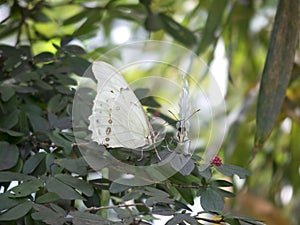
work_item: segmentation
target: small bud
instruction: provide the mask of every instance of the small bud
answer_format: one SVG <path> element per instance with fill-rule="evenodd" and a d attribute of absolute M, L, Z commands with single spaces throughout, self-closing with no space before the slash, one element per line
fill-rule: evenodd
<path fill-rule="evenodd" d="M 217 156 L 216 156 L 210 160 L 210 163 L 211 165 L 220 166 L 222 165 L 222 159 Z"/>

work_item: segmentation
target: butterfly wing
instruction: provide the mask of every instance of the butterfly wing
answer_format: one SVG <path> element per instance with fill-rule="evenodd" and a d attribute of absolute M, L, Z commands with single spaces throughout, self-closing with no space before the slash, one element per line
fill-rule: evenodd
<path fill-rule="evenodd" d="M 185 155 L 191 154 L 190 153 L 190 141 L 188 137 L 188 133 L 190 125 L 189 119 L 190 115 L 190 99 L 189 92 L 188 81 L 186 76 L 183 77 L 184 83 L 184 84 L 182 92 L 180 96 L 179 105 L 179 121 L 177 124 L 177 131 L 176 136 L 178 143 L 177 148 L 181 148 L 179 150 Z"/>
<path fill-rule="evenodd" d="M 97 94 L 95 98 L 92 110 L 92 114 L 89 118 L 90 123 L 89 128 L 92 132 L 92 140 L 98 143 L 112 148 L 123 147 L 134 149 L 148 144 L 148 138 L 151 133 L 152 128 L 141 104 L 121 74 L 112 66 L 102 61 L 93 62 L 92 70 L 98 83 L 97 88 Z"/>

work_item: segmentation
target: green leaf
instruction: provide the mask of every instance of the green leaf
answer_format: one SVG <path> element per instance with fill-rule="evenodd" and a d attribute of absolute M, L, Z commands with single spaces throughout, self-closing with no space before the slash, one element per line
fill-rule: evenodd
<path fill-rule="evenodd" d="M 15 93 L 14 89 L 13 88 L 13 87 L 6 85 L 0 85 L 0 89 L 1 99 L 5 102 L 9 100 Z"/>
<path fill-rule="evenodd" d="M 0 172 L 0 182 L 4 182 L 17 181 L 25 181 L 29 180 L 36 179 L 35 177 L 19 173 L 12 172 L 8 171 L 2 171 L 4 172 Z"/>
<path fill-rule="evenodd" d="M 88 171 L 88 165 L 86 161 L 85 161 L 83 157 L 76 159 L 70 159 L 66 158 L 60 159 L 55 160 L 55 164 L 56 162 L 57 164 L 71 172 L 84 176 L 85 175 L 87 175 Z"/>
<path fill-rule="evenodd" d="M 42 180 L 38 179 L 34 179 L 32 180 L 23 182 L 23 183 L 18 185 L 11 189 L 10 190 L 10 197 L 13 197 L 18 198 L 28 196 L 32 193 L 38 192 L 40 188 L 44 186 L 44 184 Z"/>
<path fill-rule="evenodd" d="M 65 217 L 66 212 L 62 209 L 56 205 L 52 204 L 51 203 L 51 208 L 49 208 L 43 205 L 35 204 L 33 205 L 34 209 L 38 212 L 32 213 L 32 215 L 31 215 L 34 220 L 41 220 L 47 224 L 56 225 L 62 225 L 66 222 L 64 217 Z M 54 211 L 53 209 L 54 207 Z"/>
<path fill-rule="evenodd" d="M 13 167 L 17 164 L 19 156 L 19 151 L 16 145 L 11 145 L 7 142 L 2 142 L 1 140 L 0 145 L 0 170 L 4 170 L 9 169 Z"/>
<path fill-rule="evenodd" d="M 0 127 L 7 129 L 10 129 L 14 127 L 18 122 L 19 112 L 21 111 L 17 110 L 12 111 L 14 112 L 9 112 L 9 114 L 4 116 L 0 117 Z"/>
<path fill-rule="evenodd" d="M 164 24 L 159 14 L 155 13 L 152 13 L 148 15 L 145 21 L 145 28 L 149 31 L 157 31 L 161 29 L 163 29 L 164 25 Z"/>
<path fill-rule="evenodd" d="M 0 128 L 0 132 L 6 133 L 7 134 L 13 137 L 20 137 L 26 135 L 24 133 L 18 132 L 12 130 Z M 0 167 L 1 169 L 1 165 Z"/>
<path fill-rule="evenodd" d="M 48 135 L 50 139 L 56 146 L 60 146 L 63 147 L 65 154 L 68 155 L 71 153 L 72 149 L 72 142 L 68 140 L 63 136 L 61 132 L 60 133 L 57 129 L 50 133 L 48 133 Z"/>
<path fill-rule="evenodd" d="M 5 211 L 0 214 L 0 221 L 14 221 L 25 216 L 32 208 L 32 203 L 31 201 L 27 201 Z"/>
<path fill-rule="evenodd" d="M 111 193 L 117 193 L 122 192 L 129 189 L 130 187 L 131 189 L 131 186 L 126 185 L 115 182 L 112 182 L 110 187 L 109 190 Z"/>
<path fill-rule="evenodd" d="M 234 198 L 235 196 L 235 194 L 231 192 L 224 190 L 220 188 L 213 189 L 216 191 L 220 194 L 220 197 L 221 195 L 224 199 L 225 197 L 228 198 Z"/>
<path fill-rule="evenodd" d="M 161 215 L 168 216 L 174 215 L 175 212 L 172 208 L 164 206 L 158 205 L 154 205 L 152 209 L 152 213 L 155 214 Z"/>
<path fill-rule="evenodd" d="M 169 197 L 169 194 L 161 190 L 148 186 L 146 186 L 145 188 L 144 186 L 144 191 L 145 189 L 144 193 L 151 196 L 160 197 L 162 198 Z"/>
<path fill-rule="evenodd" d="M 247 216 L 238 215 L 234 214 L 228 214 L 224 217 L 227 219 L 236 219 L 241 221 L 246 222 L 253 225 L 263 225 L 266 224 L 262 222 L 251 218 Z"/>
<path fill-rule="evenodd" d="M 133 199 L 135 200 L 141 197 L 142 193 L 143 192 L 132 191 L 134 192 L 130 192 L 122 197 L 122 200 L 125 201 L 133 200 Z"/>
<path fill-rule="evenodd" d="M 151 197 L 147 198 L 145 204 L 150 207 L 151 206 L 156 205 L 157 203 L 161 203 L 170 204 L 175 202 L 172 199 L 164 197 L 156 196 L 155 197 Z"/>
<path fill-rule="evenodd" d="M 49 192 L 45 194 L 40 196 L 36 199 L 36 203 L 40 203 L 40 204 L 53 202 L 58 200 L 61 198 L 55 193 Z"/>
<path fill-rule="evenodd" d="M 192 217 L 190 213 L 183 214 L 179 213 L 176 213 L 173 218 L 172 218 L 168 221 L 167 221 L 166 225 L 180 224 L 184 224 L 186 223 L 182 223 L 185 221 L 192 225 L 198 225 L 198 221 L 196 219 Z"/>
<path fill-rule="evenodd" d="M 194 34 L 189 30 L 185 27 L 181 25 L 175 21 L 170 17 L 162 13 L 159 14 L 159 15 L 163 23 L 164 27 L 165 30 L 176 40 L 182 43 L 187 46 L 193 46 L 196 42 L 196 38 Z"/>
<path fill-rule="evenodd" d="M 238 219 L 226 218 L 225 217 L 224 221 L 229 224 L 232 225 L 241 225 L 241 224 Z"/>
<path fill-rule="evenodd" d="M 6 192 L 1 194 L 0 195 L 0 203 L 1 201 L 0 207 L 0 211 L 11 208 L 22 203 L 23 203 L 29 199 L 27 198 L 21 198 L 15 199 L 17 198 L 11 198 L 9 197 L 10 193 Z"/>
<path fill-rule="evenodd" d="M 28 174 L 33 173 L 34 171 L 40 164 L 44 159 L 46 157 L 46 153 L 42 152 L 39 152 L 32 156 L 26 161 L 25 161 L 23 169 L 23 173 Z"/>
<path fill-rule="evenodd" d="M 82 192 L 87 196 L 92 196 L 94 191 L 92 185 L 91 185 L 85 181 L 80 179 L 78 179 L 66 174 L 58 174 L 54 177 L 66 184 Z"/>
<path fill-rule="evenodd" d="M 57 179 L 53 177 L 49 177 L 46 182 L 46 189 L 50 192 L 56 193 L 60 198 L 68 200 L 76 200 L 74 199 L 86 200 L 82 196 L 77 193 L 74 189 L 67 185 Z"/>
<path fill-rule="evenodd" d="M 241 167 L 229 164 L 224 164 L 220 166 L 215 166 L 216 169 L 220 172 L 226 176 L 231 177 L 235 174 L 239 176 L 241 179 L 245 179 L 247 177 L 245 176 L 250 176 L 251 174 L 250 172 Z"/>
<path fill-rule="evenodd" d="M 30 111 L 27 111 L 27 117 L 28 117 L 32 127 L 35 132 L 40 132 L 45 133 L 49 132 L 50 129 L 48 121 L 44 118 L 42 117 L 38 114 L 34 113 L 30 113 Z"/>
<path fill-rule="evenodd" d="M 201 205 L 205 211 L 219 211 L 223 210 L 224 205 L 224 201 L 222 197 L 219 194 L 219 193 L 214 190 L 210 188 L 208 188 L 202 192 L 200 200 Z"/>
<path fill-rule="evenodd" d="M 46 91 L 48 91 L 53 90 L 53 86 L 52 86 L 48 83 L 44 81 L 39 79 L 40 80 L 36 80 L 34 83 L 36 86 Z"/>
<path fill-rule="evenodd" d="M 74 225 L 85 225 L 96 224 L 107 225 L 111 225 L 111 221 L 109 221 L 99 215 L 95 214 L 92 214 L 87 212 L 71 211 L 69 214 L 73 217 L 72 221 Z"/>
<path fill-rule="evenodd" d="M 262 76 L 258 99 L 256 116 L 255 151 L 262 146 L 269 136 L 276 122 L 286 95 L 286 91 L 289 83 L 298 42 L 298 36 L 300 28 L 300 22 L 299 1 L 279 1 L 276 14 L 269 47 L 265 65 Z"/>
<path fill-rule="evenodd" d="M 53 53 L 49 52 L 43 52 L 35 56 L 34 57 L 33 59 L 35 63 L 48 62 L 54 60 L 54 56 Z"/>
<path fill-rule="evenodd" d="M 86 53 L 84 49 L 82 47 L 75 45 L 65 45 L 67 46 L 63 47 L 64 48 L 62 49 L 70 54 L 75 55 L 85 54 Z"/>
<path fill-rule="evenodd" d="M 220 187 L 230 187 L 234 185 L 230 182 L 225 180 L 214 180 L 209 183 L 213 186 Z"/>
<path fill-rule="evenodd" d="M 215 36 L 218 30 L 222 24 L 222 21 L 225 10 L 226 10 L 228 1 L 226 0 L 218 1 L 220 0 L 215 0 L 211 1 L 210 6 L 208 10 L 208 17 L 207 17 L 205 26 L 202 33 L 201 39 L 198 45 L 198 47 L 196 51 L 197 55 L 203 53 L 210 44 L 216 42 L 217 38 Z"/>

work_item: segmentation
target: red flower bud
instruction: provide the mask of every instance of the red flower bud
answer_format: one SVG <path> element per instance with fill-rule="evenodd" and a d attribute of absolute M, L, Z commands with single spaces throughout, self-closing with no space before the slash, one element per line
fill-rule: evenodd
<path fill-rule="evenodd" d="M 210 163 L 211 165 L 220 166 L 222 165 L 222 159 L 217 156 L 216 156 L 210 160 Z"/>

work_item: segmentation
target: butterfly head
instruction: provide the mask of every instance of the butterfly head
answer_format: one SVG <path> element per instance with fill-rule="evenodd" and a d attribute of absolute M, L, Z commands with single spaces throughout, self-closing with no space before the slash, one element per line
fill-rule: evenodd
<path fill-rule="evenodd" d="M 182 143 L 185 142 L 189 140 L 188 137 L 188 130 L 187 128 L 186 121 L 178 121 L 176 125 L 177 129 L 176 136 L 176 140 L 177 138 L 178 143 Z"/>

